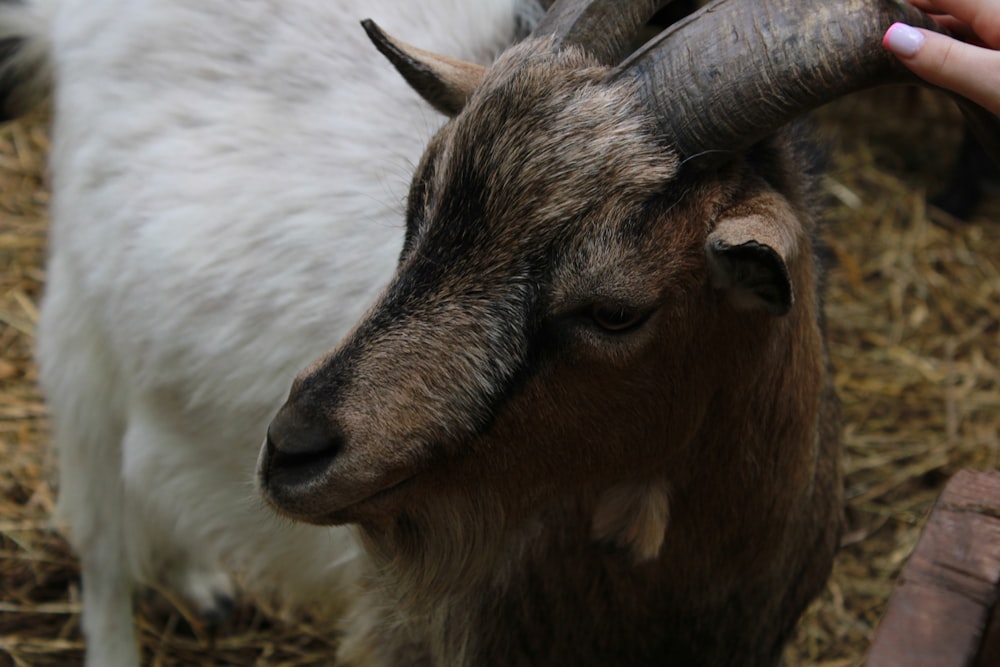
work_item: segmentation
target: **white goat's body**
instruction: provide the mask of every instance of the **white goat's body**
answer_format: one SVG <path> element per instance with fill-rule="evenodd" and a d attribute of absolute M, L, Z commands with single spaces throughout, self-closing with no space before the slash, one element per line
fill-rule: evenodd
<path fill-rule="evenodd" d="M 138 660 L 131 627 L 130 593 L 136 581 L 153 580 L 179 588 L 206 609 L 229 590 L 223 571 L 239 573 L 247 588 L 316 609 L 341 606 L 355 575 L 356 546 L 348 531 L 295 525 L 273 518 L 252 491 L 253 470 L 259 442 L 298 369 L 336 343 L 360 317 L 394 269 L 402 238 L 402 207 L 410 173 L 439 120 L 370 46 L 357 21 L 369 15 L 414 42 L 483 62 L 510 41 L 516 31 L 515 0 L 340 1 L 68 0 L 44 7 L 47 36 L 55 74 L 51 259 L 38 337 L 42 384 L 50 403 L 60 470 L 60 512 L 82 561 L 89 666 L 133 667 Z"/>

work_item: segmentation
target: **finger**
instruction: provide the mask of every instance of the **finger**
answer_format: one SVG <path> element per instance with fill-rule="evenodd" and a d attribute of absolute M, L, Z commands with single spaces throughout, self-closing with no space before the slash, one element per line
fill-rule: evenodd
<path fill-rule="evenodd" d="M 912 4 L 928 13 L 947 14 L 970 26 L 978 37 L 988 45 L 1000 49 L 1000 0 L 910 0 Z"/>
<path fill-rule="evenodd" d="M 930 13 L 941 12 L 935 8 L 933 3 L 929 0 L 909 0 L 910 4 L 925 12 Z"/>
<path fill-rule="evenodd" d="M 949 31 L 952 35 L 964 41 L 983 46 L 986 45 L 973 31 L 969 25 L 949 15 L 930 15 L 934 20 Z"/>
<path fill-rule="evenodd" d="M 971 100 L 995 113 L 1000 113 L 1000 52 L 975 46 L 929 31 L 897 23 L 888 30 L 883 40 L 883 45 L 894 54 L 914 73 L 931 83 L 951 90 Z"/>

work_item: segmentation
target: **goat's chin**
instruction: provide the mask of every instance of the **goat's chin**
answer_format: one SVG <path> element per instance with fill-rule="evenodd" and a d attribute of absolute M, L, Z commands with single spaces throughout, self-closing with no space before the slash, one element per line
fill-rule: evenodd
<path fill-rule="evenodd" d="M 409 485 L 416 473 L 410 470 L 393 470 L 363 481 L 339 473 L 336 465 L 321 465 L 308 468 L 276 465 L 269 457 L 266 448 L 262 448 L 257 464 L 256 487 L 269 507 L 278 514 L 295 521 L 322 526 L 356 523 L 381 523 L 391 518 L 405 501 L 403 490 Z"/>
<path fill-rule="evenodd" d="M 320 526 L 328 526 L 348 524 L 360 524 L 365 525 L 384 524 L 400 513 L 405 503 L 405 488 L 410 485 L 413 477 L 408 477 L 371 495 L 344 506 L 330 508 L 328 499 L 318 497 L 315 504 L 297 502 L 290 504 L 281 502 L 274 494 L 265 490 L 264 497 L 270 507 L 281 516 L 300 522 Z"/>

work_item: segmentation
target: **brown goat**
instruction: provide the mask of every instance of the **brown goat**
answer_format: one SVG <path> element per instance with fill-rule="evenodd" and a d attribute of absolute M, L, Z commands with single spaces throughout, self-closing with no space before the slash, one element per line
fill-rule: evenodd
<path fill-rule="evenodd" d="M 271 426 L 259 464 L 260 484 L 267 500 L 286 517 L 317 524 L 356 523 L 369 560 L 367 594 L 350 620 L 341 658 L 347 665 L 775 665 L 801 611 L 825 584 L 842 526 L 838 412 L 822 335 L 810 162 L 793 130 L 774 131 L 805 108 L 845 91 L 843 82 L 817 97 L 757 78 L 756 87 L 786 105 L 781 114 L 747 111 L 763 119 L 751 129 L 663 112 L 655 97 L 702 95 L 676 104 L 702 106 L 740 86 L 717 82 L 711 92 L 659 77 L 658 50 L 684 55 L 753 15 L 758 33 L 769 15 L 808 33 L 812 15 L 834 11 L 802 1 L 716 3 L 619 68 L 612 69 L 635 28 L 665 2 L 557 2 L 532 36 L 483 70 L 407 47 L 368 25 L 374 40 L 422 95 L 453 118 L 433 140 L 415 174 L 408 204 L 407 237 L 396 275 L 374 308 L 336 350 L 301 373 Z M 784 57 L 772 51 L 750 57 L 739 51 L 742 40 L 707 57 L 703 72 L 732 70 L 732 62 L 760 71 Z M 883 12 L 866 20 L 872 26 L 904 10 L 895 3 L 847 1 L 836 12 Z M 898 71 L 884 58 L 864 71 L 891 74 Z M 878 38 L 860 28 L 856 42 Z"/>

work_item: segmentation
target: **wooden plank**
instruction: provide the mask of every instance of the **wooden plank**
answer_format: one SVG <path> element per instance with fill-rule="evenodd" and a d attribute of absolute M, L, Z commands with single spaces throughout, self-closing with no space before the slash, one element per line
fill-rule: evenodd
<path fill-rule="evenodd" d="M 1000 599 L 1000 473 L 961 471 L 950 480 L 936 503 L 912 555 L 904 568 L 864 664 L 869 667 L 1000 667 L 1000 612 L 994 613 Z"/>
<path fill-rule="evenodd" d="M 1000 600 L 993 606 L 991 621 L 986 633 L 986 636 L 981 647 L 976 667 L 996 667 L 1000 666 Z"/>

